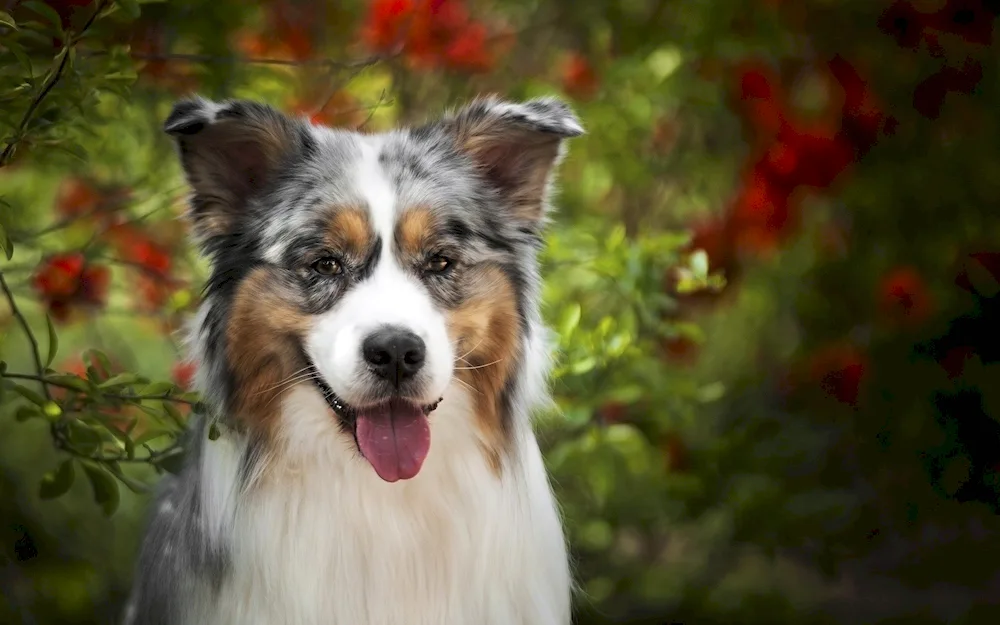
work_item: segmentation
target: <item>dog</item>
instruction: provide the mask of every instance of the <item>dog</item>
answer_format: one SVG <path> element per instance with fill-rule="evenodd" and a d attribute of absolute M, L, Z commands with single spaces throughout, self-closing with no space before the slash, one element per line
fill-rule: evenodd
<path fill-rule="evenodd" d="M 130 625 L 567 625 L 571 622 L 572 575 L 562 523 L 529 416 L 546 403 L 551 341 L 541 319 L 539 264 L 555 171 L 570 139 L 585 132 L 573 111 L 556 97 L 512 102 L 488 95 L 426 124 L 374 135 L 328 128 L 284 115 L 268 105 L 244 100 L 217 102 L 193 96 L 175 104 L 163 127 L 174 140 L 191 193 L 186 219 L 212 270 L 188 340 L 207 414 L 192 420 L 183 470 L 163 480 L 148 520 L 123 621 Z"/>

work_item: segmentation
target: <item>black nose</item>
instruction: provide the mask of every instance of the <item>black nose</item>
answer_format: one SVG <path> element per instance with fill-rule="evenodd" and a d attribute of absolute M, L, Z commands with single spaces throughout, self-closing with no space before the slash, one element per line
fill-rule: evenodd
<path fill-rule="evenodd" d="M 364 341 L 362 347 L 363 355 L 372 372 L 398 387 L 405 380 L 411 377 L 419 371 L 425 360 L 426 350 L 424 341 L 411 331 L 399 328 L 389 327 L 379 330 L 369 335 Z"/>

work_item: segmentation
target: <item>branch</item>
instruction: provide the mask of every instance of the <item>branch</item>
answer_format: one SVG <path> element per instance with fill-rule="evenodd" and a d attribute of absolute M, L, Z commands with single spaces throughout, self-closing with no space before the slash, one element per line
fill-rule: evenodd
<path fill-rule="evenodd" d="M 17 305 L 14 296 L 7 283 L 2 272 L 0 272 L 0 285 L 7 299 L 13 315 L 17 319 L 28 339 L 30 343 L 33 357 L 39 381 L 41 382 L 44 394 L 47 399 L 51 400 L 51 396 L 46 381 L 42 376 L 44 372 L 38 344 L 33 332 L 25 317 Z M 12 377 L 11 374 L 3 373 L 4 377 Z"/>
<path fill-rule="evenodd" d="M 356 130 L 363 130 L 374 116 L 377 110 L 383 105 L 392 104 L 392 100 L 386 100 L 386 91 L 383 89 L 380 94 L 379 99 L 369 109 L 369 113 L 365 120 L 361 124 L 357 126 Z"/>
<path fill-rule="evenodd" d="M 392 57 L 394 55 L 375 55 L 361 59 L 351 60 L 327 59 L 312 59 L 298 60 L 234 56 L 218 56 L 199 54 L 171 53 L 131 53 L 132 58 L 137 60 L 156 61 L 174 61 L 192 63 L 215 64 L 236 64 L 282 66 L 291 67 L 320 67 L 334 69 L 355 69 L 367 67 Z M 86 51 L 87 56 L 100 56 L 108 53 L 101 51 Z"/>
<path fill-rule="evenodd" d="M 157 401 L 167 401 L 184 404 L 194 407 L 198 402 L 185 399 L 168 394 L 148 395 L 139 395 L 115 393 L 100 391 L 100 395 L 105 398 L 133 401 L 140 401 L 144 400 Z M 0 378 L 6 378 L 33 381 L 64 389 L 80 392 L 80 389 L 71 385 L 62 383 L 48 379 L 41 375 L 20 374 L 4 372 L 6 373 L 0 374 Z"/>
<path fill-rule="evenodd" d="M 23 138 L 24 134 L 36 111 L 62 77 L 68 63 L 71 50 L 92 25 L 111 0 L 101 0 L 94 12 L 78 33 L 67 40 L 59 55 L 61 58 L 55 71 L 49 74 L 42 88 L 32 101 L 21 120 L 16 132 L 11 140 L 0 154 L 0 168 L 6 166 L 9 162 L 17 145 Z"/>

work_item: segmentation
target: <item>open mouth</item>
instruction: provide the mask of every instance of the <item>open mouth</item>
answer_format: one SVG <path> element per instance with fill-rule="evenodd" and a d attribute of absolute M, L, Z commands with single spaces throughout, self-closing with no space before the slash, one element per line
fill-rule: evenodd
<path fill-rule="evenodd" d="M 331 409 L 348 427 L 352 428 L 355 439 L 362 454 L 381 478 L 389 483 L 412 478 L 418 474 L 429 451 L 430 441 L 429 415 L 440 403 L 440 399 L 432 404 L 422 405 L 402 397 L 390 397 L 378 403 L 361 406 L 352 406 L 341 399 L 325 382 L 312 364 L 312 379 Z"/>

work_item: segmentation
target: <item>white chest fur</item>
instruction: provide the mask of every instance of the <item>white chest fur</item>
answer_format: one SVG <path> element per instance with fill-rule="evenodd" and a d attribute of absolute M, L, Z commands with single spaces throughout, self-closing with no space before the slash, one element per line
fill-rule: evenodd
<path fill-rule="evenodd" d="M 383 482 L 337 430 L 316 393 L 295 390 L 285 402 L 282 430 L 285 451 L 276 456 L 251 493 L 242 498 L 226 497 L 222 483 L 235 477 L 233 447 L 219 446 L 207 451 L 204 477 L 205 509 L 221 512 L 206 517 L 232 549 L 231 571 L 213 601 L 195 601 L 190 607 L 187 623 L 232 625 L 567 625 L 570 621 L 570 577 L 562 529 L 535 439 L 525 430 L 516 443 L 517 461 L 505 466 L 502 479 L 491 472 L 476 443 L 464 393 L 450 393 L 432 418 L 431 451 L 421 472 L 412 480 L 390 484 Z"/>

